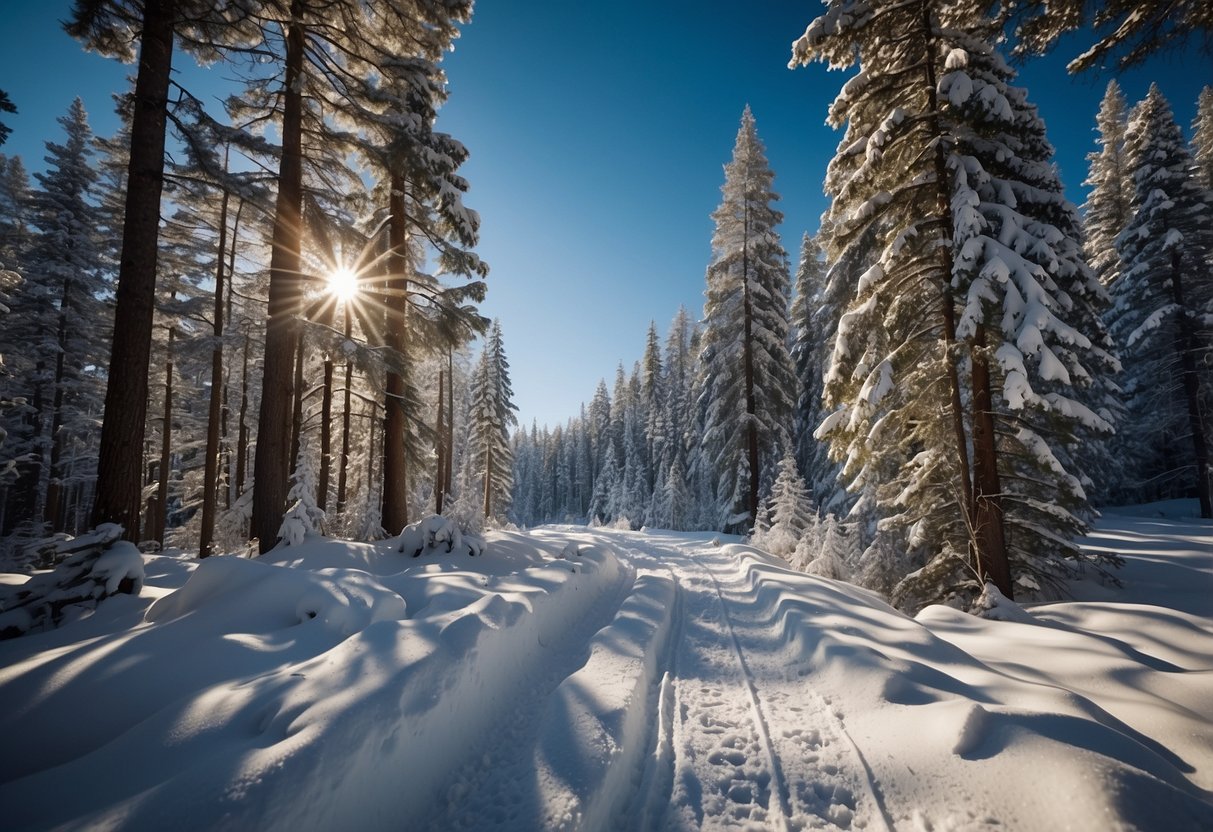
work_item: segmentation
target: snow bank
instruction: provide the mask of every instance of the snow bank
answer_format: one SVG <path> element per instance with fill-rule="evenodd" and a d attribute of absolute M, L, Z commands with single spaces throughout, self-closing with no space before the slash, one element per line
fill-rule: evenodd
<path fill-rule="evenodd" d="M 560 684 L 550 700 L 544 730 L 536 752 L 536 769 L 544 802 L 542 827 L 553 829 L 604 829 L 629 801 L 638 784 L 645 759 L 652 746 L 649 735 L 653 717 L 658 670 L 664 660 L 676 594 L 675 583 L 667 576 L 641 575 L 613 621 L 592 638 L 587 664 Z"/>
<path fill-rule="evenodd" d="M 60 825 L 146 829 L 276 829 L 397 828 L 420 807 L 434 803 L 451 771 L 478 737 L 493 729 L 494 702 L 523 694 L 529 673 L 543 660 L 545 634 L 569 628 L 595 598 L 618 589 L 629 573 L 609 551 L 600 548 L 569 562 L 529 568 L 459 610 L 402 621 L 407 604 L 380 579 L 358 570 L 323 569 L 313 573 L 233 557 L 205 561 L 181 590 L 153 604 L 143 627 L 96 644 L 77 645 L 64 655 L 35 657 L 0 677 L 0 701 L 7 705 L 0 721 L 7 740 L 24 719 L 33 727 L 8 747 L 0 792 L 10 829 Z M 106 726 L 85 738 L 72 736 L 90 720 Z M 63 782 L 88 783 L 88 788 L 63 790 Z M 52 714 L 69 717 L 58 730 Z"/>

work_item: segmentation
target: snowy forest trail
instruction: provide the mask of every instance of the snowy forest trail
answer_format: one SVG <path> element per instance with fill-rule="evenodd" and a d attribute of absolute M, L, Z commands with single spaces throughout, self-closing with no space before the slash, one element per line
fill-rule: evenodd
<path fill-rule="evenodd" d="M 723 548 L 698 536 L 595 530 L 570 536 L 614 551 L 635 579 L 629 593 L 616 593 L 617 615 L 581 652 L 585 663 L 568 674 L 568 663 L 559 662 L 494 735 L 470 752 L 452 787 L 424 824 L 431 829 L 474 828 L 814 829 L 890 828 L 880 797 L 861 754 L 847 736 L 841 713 L 809 686 L 792 658 L 802 652 L 804 618 L 777 585 L 760 581 L 728 545 Z M 638 633 L 629 605 L 644 604 L 646 589 L 664 593 L 664 603 L 650 604 L 651 620 Z M 579 709 L 567 690 L 580 686 L 595 691 L 593 707 Z M 612 689 L 625 690 L 616 708 L 611 706 Z"/>
<path fill-rule="evenodd" d="M 364 830 L 865 830 L 1107 828 L 1213 829 L 1213 713 L 1207 691 L 1213 664 L 1213 621 L 1206 612 L 1213 581 L 1213 527 L 1150 517 L 1112 515 L 1082 545 L 1124 554 L 1123 589 L 1087 577 L 1071 602 L 999 606 L 999 619 L 980 618 L 940 605 L 908 617 L 865 589 L 792 570 L 778 557 L 713 534 L 559 526 L 494 531 L 483 554 L 471 558 L 439 546 L 413 557 L 402 552 L 403 539 L 360 544 L 317 537 L 259 558 L 146 555 L 146 593 L 108 600 L 91 618 L 0 644 L 0 732 L 14 751 L 0 759 L 4 828 Z"/>

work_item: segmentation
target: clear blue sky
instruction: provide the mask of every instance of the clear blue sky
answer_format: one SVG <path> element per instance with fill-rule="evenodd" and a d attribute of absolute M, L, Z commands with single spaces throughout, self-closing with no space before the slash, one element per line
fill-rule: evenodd
<path fill-rule="evenodd" d="M 463 171 L 472 185 L 466 202 L 483 216 L 481 253 L 493 268 L 484 314 L 501 318 L 521 420 L 555 424 L 573 415 L 603 376 L 610 385 L 620 359 L 628 369 L 641 353 L 648 321 L 655 319 L 662 333 L 680 303 L 699 316 L 712 226 L 710 220 L 743 107 L 750 103 L 774 170 L 786 219 L 781 232 L 794 260 L 802 231 L 814 231 L 825 204 L 820 181 L 840 136 L 824 125 L 826 108 L 847 76 L 818 66 L 791 71 L 786 68 L 791 43 L 821 6 L 812 0 L 768 0 L 750 7 L 722 0 L 580 3 L 551 0 L 479 0 L 475 18 L 446 62 L 451 94 L 438 126 L 463 141 L 473 154 Z M 108 134 L 117 127 L 109 95 L 123 88 L 129 68 L 84 52 L 58 28 L 70 5 L 68 0 L 9 0 L 0 32 L 0 84 L 20 110 L 3 118 L 15 131 L 0 152 L 21 155 L 32 170 L 42 168 L 43 141 L 61 139 L 55 119 L 80 94 L 97 133 Z M 1063 63 L 1078 50 L 1072 41 L 1023 67 L 1020 82 L 1043 113 L 1070 198 L 1081 202 L 1094 119 L 1107 78 L 1068 78 Z M 1193 116 L 1200 85 L 1213 79 L 1208 58 L 1192 53 L 1161 58 L 1118 79 L 1132 103 L 1157 80 L 1185 129 Z M 187 56 L 176 56 L 187 86 L 197 87 L 200 74 Z"/>

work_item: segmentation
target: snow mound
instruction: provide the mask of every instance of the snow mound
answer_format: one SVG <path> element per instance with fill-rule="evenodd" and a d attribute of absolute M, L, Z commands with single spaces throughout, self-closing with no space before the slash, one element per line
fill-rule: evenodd
<path fill-rule="evenodd" d="M 316 572 L 288 569 L 233 556 L 216 556 L 203 561 L 180 590 L 156 601 L 146 613 L 145 620 L 150 623 L 163 623 L 212 606 L 228 623 L 229 633 L 271 630 L 313 621 L 341 636 L 349 636 L 379 621 L 404 619 L 406 607 L 404 599 L 368 574 L 355 570 L 323 569 Z"/>
<path fill-rule="evenodd" d="M 545 802 L 543 829 L 603 829 L 626 804 L 651 746 L 648 735 L 653 716 L 650 706 L 669 635 L 676 591 L 674 582 L 667 576 L 641 575 L 611 624 L 600 631 L 591 641 L 589 659 L 579 671 L 564 679 L 549 702 L 545 727 L 537 749 L 536 768 Z M 595 749 L 595 754 L 587 755 L 585 749 Z"/>

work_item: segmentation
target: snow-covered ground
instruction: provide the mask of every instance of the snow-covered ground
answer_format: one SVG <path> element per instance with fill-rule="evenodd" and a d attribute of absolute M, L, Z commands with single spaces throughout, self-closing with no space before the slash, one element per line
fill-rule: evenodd
<path fill-rule="evenodd" d="M 1156 508 L 1109 513 L 1088 543 L 1125 554 L 1124 590 L 1080 582 L 1070 603 L 1000 608 L 1005 620 L 985 620 L 935 606 L 910 619 L 863 590 L 789 571 L 780 560 L 732 541 L 704 535 L 557 527 L 491 534 L 482 557 L 432 552 L 413 560 L 390 546 L 313 540 L 259 559 L 149 557 L 142 595 L 108 598 L 90 618 L 0 644 L 0 828 L 269 829 L 912 829 L 1213 829 L 1213 526 Z"/>

